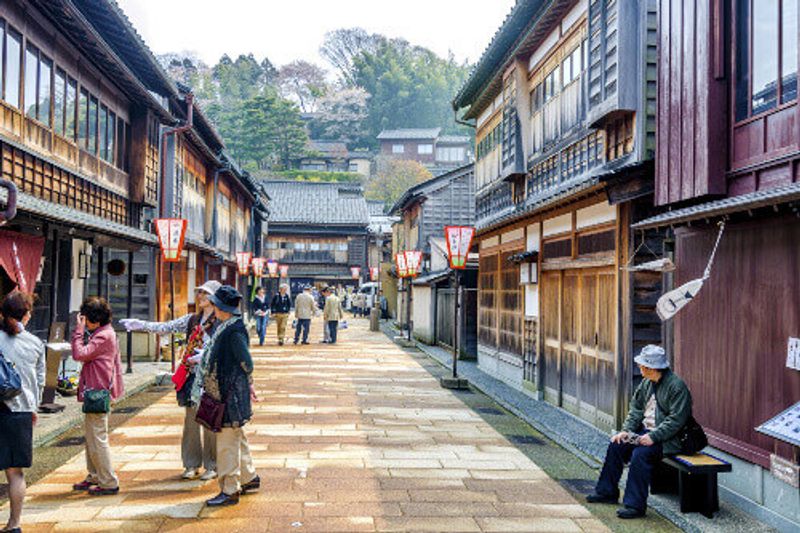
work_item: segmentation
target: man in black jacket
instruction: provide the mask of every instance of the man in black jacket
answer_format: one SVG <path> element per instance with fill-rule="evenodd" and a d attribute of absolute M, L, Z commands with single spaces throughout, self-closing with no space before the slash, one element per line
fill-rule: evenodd
<path fill-rule="evenodd" d="M 279 293 L 274 295 L 270 305 L 271 313 L 275 320 L 277 328 L 277 336 L 279 345 L 283 345 L 285 337 L 287 321 L 291 308 L 291 299 L 288 294 L 288 285 L 284 283 L 279 286 Z"/>

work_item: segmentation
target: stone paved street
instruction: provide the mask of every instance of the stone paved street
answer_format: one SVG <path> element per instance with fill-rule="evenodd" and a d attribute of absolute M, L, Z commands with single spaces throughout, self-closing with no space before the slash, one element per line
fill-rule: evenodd
<path fill-rule="evenodd" d="M 182 415 L 170 393 L 112 432 L 113 457 L 123 488 L 118 496 L 93 499 L 71 492 L 71 484 L 83 476 L 84 458 L 82 453 L 29 488 L 23 519 L 24 531 L 407 531 L 606 531 L 606 527 L 554 480 L 454 394 L 439 387 L 437 380 L 415 359 L 380 333 L 369 333 L 363 319 L 341 333 L 341 343 L 334 348 L 319 344 L 320 324 L 314 324 L 311 346 L 275 346 L 271 327 L 269 347 L 254 350 L 257 389 L 261 398 L 247 431 L 262 484 L 262 492 L 244 497 L 238 506 L 215 510 L 205 508 L 203 501 L 219 492 L 216 482 L 180 481 L 179 439 Z"/>

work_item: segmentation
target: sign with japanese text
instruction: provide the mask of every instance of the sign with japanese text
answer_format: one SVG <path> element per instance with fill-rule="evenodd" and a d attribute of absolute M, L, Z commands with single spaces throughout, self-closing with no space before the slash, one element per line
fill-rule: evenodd
<path fill-rule="evenodd" d="M 278 276 L 278 265 L 277 261 L 271 259 L 267 261 L 267 268 L 269 276 L 269 277 L 273 278 Z"/>
<path fill-rule="evenodd" d="M 246 275 L 248 274 L 252 256 L 252 252 L 236 252 L 236 259 L 239 275 Z"/>
<path fill-rule="evenodd" d="M 406 250 L 405 255 L 406 264 L 408 271 L 408 276 L 411 277 L 418 276 L 422 260 L 422 252 L 414 250 Z"/>
<path fill-rule="evenodd" d="M 253 274 L 257 277 L 261 278 L 264 272 L 264 268 L 266 263 L 266 259 L 261 257 L 254 257 L 252 260 L 252 264 Z"/>
<path fill-rule="evenodd" d="M 405 256 L 405 252 L 400 252 L 395 256 L 395 260 L 398 277 L 403 278 L 408 276 L 408 269 Z"/>

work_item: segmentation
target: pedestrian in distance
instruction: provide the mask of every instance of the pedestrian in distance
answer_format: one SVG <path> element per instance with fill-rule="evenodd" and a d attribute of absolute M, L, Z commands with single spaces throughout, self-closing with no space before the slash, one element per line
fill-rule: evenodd
<path fill-rule="evenodd" d="M 249 336 L 241 317 L 239 307 L 242 297 L 236 289 L 224 284 L 210 299 L 220 323 L 207 348 L 209 355 L 208 371 L 204 380 L 204 393 L 224 405 L 221 430 L 217 435 L 217 459 L 220 493 L 205 503 L 212 507 L 238 504 L 240 494 L 260 489 L 260 479 L 255 470 L 246 435 L 243 428 L 252 417 L 252 402 L 257 401 L 252 381 L 253 363 L 249 349 Z"/>
<path fill-rule="evenodd" d="M 263 347 L 264 343 L 269 319 L 270 304 L 267 300 L 265 287 L 259 286 L 255 297 L 251 305 L 251 311 L 255 319 L 256 325 L 256 329 L 259 339 L 259 345 Z"/>
<path fill-rule="evenodd" d="M 648 493 L 654 467 L 664 456 L 681 453 L 681 443 L 678 434 L 690 420 L 692 412 L 692 396 L 686 384 L 670 370 L 664 349 L 654 345 L 647 345 L 634 360 L 638 365 L 644 378 L 633 394 L 629 413 L 621 431 L 613 436 L 608 446 L 605 461 L 595 491 L 586 498 L 588 502 L 617 504 L 619 496 L 619 483 L 625 463 L 631 463 L 623 501 L 624 507 L 617 510 L 617 516 L 625 520 L 645 516 Z"/>
<path fill-rule="evenodd" d="M 32 312 L 32 297 L 21 292 L 13 292 L 6 296 L 0 306 L 0 355 L 14 367 L 20 378 L 21 390 L 18 395 L 0 402 L 0 469 L 5 471 L 9 487 L 10 515 L 2 531 L 21 533 L 21 515 L 26 489 L 23 469 L 31 467 L 33 449 L 32 444 L 33 428 L 37 421 L 37 413 L 45 383 L 45 347 L 43 342 L 25 329 Z"/>
<path fill-rule="evenodd" d="M 222 285 L 219 281 L 210 280 L 195 289 L 195 304 L 197 311 L 168 322 L 148 322 L 137 319 L 126 318 L 119 321 L 128 331 L 142 331 L 164 335 L 184 332 L 188 341 L 195 340 L 187 343 L 183 364 L 189 365 L 190 371 L 184 384 L 176 393 L 178 405 L 184 408 L 185 412 L 181 443 L 181 454 L 184 471 L 181 477 L 187 481 L 199 477 L 205 481 L 216 478 L 216 438 L 214 433 L 201 427 L 196 421 L 197 402 L 192 399 L 192 389 L 202 384 L 203 376 L 202 354 L 196 353 L 210 340 L 217 322 L 209 297 Z M 202 465 L 204 472 L 199 474 Z"/>
<path fill-rule="evenodd" d="M 311 293 L 311 285 L 306 285 L 302 293 L 297 296 L 295 302 L 295 315 L 297 322 L 295 330 L 294 344 L 298 344 L 302 335 L 302 344 L 306 345 L 309 344 L 308 339 L 310 329 L 311 319 L 317 314 L 317 304 Z"/>
<path fill-rule="evenodd" d="M 94 496 L 112 495 L 119 493 L 119 481 L 114 471 L 110 450 L 108 426 L 111 403 L 124 393 L 121 358 L 116 334 L 111 325 L 112 312 L 107 300 L 97 297 L 89 297 L 81 305 L 77 324 L 71 339 L 72 358 L 82 364 L 78 390 L 78 401 L 83 403 L 87 475 L 83 481 L 72 486 L 75 491 L 85 491 Z"/>
<path fill-rule="evenodd" d="M 331 340 L 327 323 L 324 313 L 326 299 L 329 292 L 329 286 L 324 286 L 317 299 L 318 305 L 318 309 L 323 312 L 323 338 L 322 343 L 327 343 L 331 342 Z"/>
<path fill-rule="evenodd" d="M 337 341 L 339 321 L 343 318 L 343 312 L 340 299 L 334 293 L 330 286 L 327 290 L 325 305 L 323 314 L 326 325 L 328 329 L 329 339 L 330 344 L 335 344 Z"/>
<path fill-rule="evenodd" d="M 275 320 L 277 331 L 278 344 L 282 346 L 285 340 L 287 322 L 291 308 L 291 299 L 288 293 L 289 285 L 283 282 L 279 288 L 279 292 L 274 295 L 270 304 L 271 313 Z"/>

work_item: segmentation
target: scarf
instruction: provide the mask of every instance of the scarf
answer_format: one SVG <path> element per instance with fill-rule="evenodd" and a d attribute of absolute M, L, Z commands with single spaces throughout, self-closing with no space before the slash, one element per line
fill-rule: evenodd
<path fill-rule="evenodd" d="M 200 399 L 203 392 L 205 377 L 209 366 L 211 353 L 217 340 L 222 332 L 237 321 L 242 319 L 238 316 L 232 316 L 232 317 L 218 325 L 213 335 L 204 350 L 202 359 L 196 366 L 196 371 L 195 378 L 192 384 L 191 399 L 195 405 L 199 405 Z"/>

